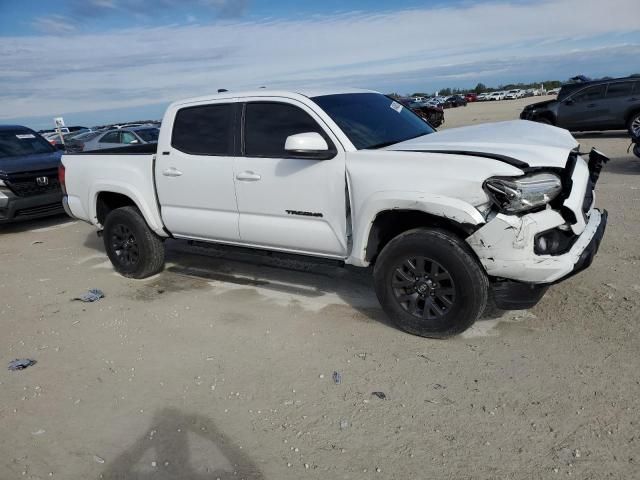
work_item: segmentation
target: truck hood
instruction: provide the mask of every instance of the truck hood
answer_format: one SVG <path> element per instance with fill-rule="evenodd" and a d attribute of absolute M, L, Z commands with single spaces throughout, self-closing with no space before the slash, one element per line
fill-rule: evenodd
<path fill-rule="evenodd" d="M 513 164 L 519 167 L 545 167 L 564 168 L 571 151 L 580 146 L 567 130 L 530 121 L 517 120 L 511 121 L 485 124 L 449 129 L 426 135 L 392 145 L 384 149 L 396 151 L 439 151 L 491 158 L 509 163 L 509 159 L 517 160 Z M 527 165 L 516 165 L 520 161 Z"/>
<path fill-rule="evenodd" d="M 8 157 L 0 157 L 0 178 L 5 178 L 10 175 L 20 173 L 25 173 L 35 171 L 55 169 L 60 165 L 60 160 L 62 152 L 58 151 L 39 154 Z"/>

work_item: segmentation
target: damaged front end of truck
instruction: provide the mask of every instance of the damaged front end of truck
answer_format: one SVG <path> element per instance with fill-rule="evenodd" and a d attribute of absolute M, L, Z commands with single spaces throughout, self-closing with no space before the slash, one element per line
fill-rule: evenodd
<path fill-rule="evenodd" d="M 606 210 L 601 211 L 595 208 L 595 197 L 594 190 L 603 166 L 609 159 L 594 148 L 585 160 L 576 148 L 570 154 L 564 169 L 522 169 L 526 173 L 522 177 L 490 178 L 484 182 L 484 188 L 493 205 L 487 214 L 487 223 L 466 239 L 492 280 L 494 302 L 499 308 L 508 309 L 530 308 L 540 300 L 550 285 L 563 280 L 589 267 L 597 252 L 605 231 L 608 217 Z"/>

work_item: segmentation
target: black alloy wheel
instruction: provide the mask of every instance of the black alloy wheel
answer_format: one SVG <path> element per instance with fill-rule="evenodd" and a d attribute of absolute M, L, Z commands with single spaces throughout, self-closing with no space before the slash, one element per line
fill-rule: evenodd
<path fill-rule="evenodd" d="M 134 267 L 139 260 L 140 254 L 139 245 L 133 232 L 129 227 L 123 224 L 118 224 L 112 229 L 110 242 L 113 250 L 117 256 L 120 263 L 126 267 Z"/>
<path fill-rule="evenodd" d="M 407 258 L 396 266 L 392 279 L 392 287 L 395 299 L 406 312 L 417 318 L 423 318 L 429 320 L 436 320 L 445 316 L 456 300 L 456 291 L 454 282 L 449 272 L 438 263 L 427 257 L 419 256 Z"/>

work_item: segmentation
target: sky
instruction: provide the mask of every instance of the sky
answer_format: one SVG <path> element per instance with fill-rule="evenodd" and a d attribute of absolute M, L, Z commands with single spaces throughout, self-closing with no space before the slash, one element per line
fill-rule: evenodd
<path fill-rule="evenodd" d="M 159 119 L 170 101 L 213 93 L 219 88 L 238 90 L 263 86 L 270 88 L 355 87 L 402 93 L 437 90 L 446 87 L 472 88 L 479 82 L 492 85 L 553 79 L 564 80 L 579 74 L 595 77 L 640 73 L 640 0 L 485 0 L 367 0 L 49 0 L 0 0 L 0 123 L 20 123 L 36 128 L 52 127 L 53 117 L 64 116 L 66 124 L 91 125 L 141 119 Z"/>

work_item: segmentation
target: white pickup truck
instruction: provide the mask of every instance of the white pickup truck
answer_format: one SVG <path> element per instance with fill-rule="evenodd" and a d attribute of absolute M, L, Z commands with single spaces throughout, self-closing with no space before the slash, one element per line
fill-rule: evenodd
<path fill-rule="evenodd" d="M 489 299 L 505 310 L 535 306 L 549 286 L 590 266 L 604 233 L 608 214 L 594 208 L 594 186 L 606 157 L 593 149 L 586 159 L 578 152 L 578 143 L 566 130 L 521 120 L 435 132 L 427 123 L 391 98 L 367 90 L 339 90 L 310 92 L 262 91 L 230 92 L 176 102 L 167 109 L 156 149 L 145 145 L 101 152 L 63 155 L 60 178 L 65 194 L 63 203 L 68 214 L 95 225 L 103 234 L 106 251 L 116 270 L 127 277 L 145 278 L 163 270 L 165 238 L 189 239 L 334 259 L 359 267 L 372 267 L 376 293 L 385 312 L 404 330 L 421 336 L 444 337 L 464 331 L 481 315 Z"/>

